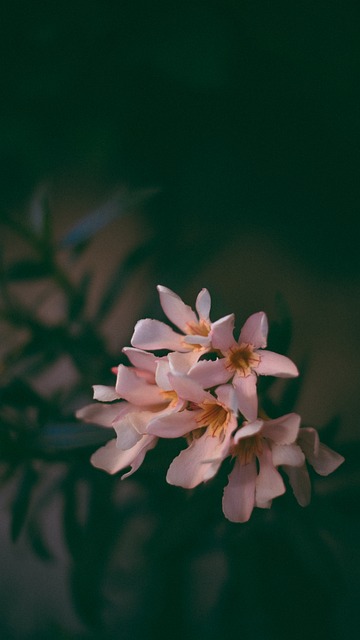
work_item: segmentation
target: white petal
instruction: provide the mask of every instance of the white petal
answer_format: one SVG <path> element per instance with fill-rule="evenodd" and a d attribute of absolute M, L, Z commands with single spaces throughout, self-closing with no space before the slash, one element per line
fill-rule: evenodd
<path fill-rule="evenodd" d="M 282 444 L 274 444 L 272 447 L 272 457 L 273 463 L 275 467 L 282 465 L 294 466 L 296 467 L 304 465 L 305 461 L 305 457 L 304 454 L 299 446 L 295 444 L 284 445 Z"/>
<path fill-rule="evenodd" d="M 294 413 L 290 413 L 273 420 L 264 420 L 263 435 L 273 441 L 279 444 L 289 444 L 294 443 L 298 435 L 300 423 L 301 419 L 299 415 Z"/>
<path fill-rule="evenodd" d="M 232 347 L 236 345 L 233 335 L 235 317 L 233 313 L 220 319 L 213 323 L 211 329 L 210 334 L 211 343 L 214 348 L 219 350 L 224 353 Z"/>
<path fill-rule="evenodd" d="M 187 351 L 190 347 L 184 346 L 183 337 L 175 332 L 166 324 L 157 320 L 149 319 L 143 319 L 136 323 L 133 335 L 130 343 L 135 347 L 142 349 L 147 349 L 154 350 L 165 349 L 181 351 Z"/>
<path fill-rule="evenodd" d="M 107 386 L 103 385 L 93 385 L 93 398 L 100 401 L 105 402 L 109 402 L 120 399 L 119 395 L 116 391 L 114 387 Z"/>
<path fill-rule="evenodd" d="M 256 373 L 260 375 L 271 375 L 284 378 L 291 377 L 295 377 L 300 375 L 296 366 L 288 357 L 269 351 L 258 350 L 257 352 L 260 357 L 260 361 L 256 368 Z"/>
<path fill-rule="evenodd" d="M 229 475 L 229 481 L 224 490 L 222 502 L 223 511 L 226 518 L 233 522 L 244 522 L 248 521 L 254 508 L 255 498 L 255 486 L 257 474 L 255 460 L 246 465 L 241 465 L 238 459 L 236 459 L 233 470 Z"/>
<path fill-rule="evenodd" d="M 285 486 L 282 477 L 273 464 L 271 450 L 265 445 L 262 454 L 258 456 L 260 469 L 256 482 L 256 500 L 260 503 L 264 503 L 284 493 L 285 491 Z"/>
<path fill-rule="evenodd" d="M 256 348 L 263 348 L 267 346 L 268 323 L 266 314 L 263 312 L 257 312 L 259 313 L 252 314 L 246 321 L 242 328 L 239 339 L 239 343 L 243 343 L 252 344 Z"/>
<path fill-rule="evenodd" d="M 165 314 L 173 324 L 186 333 L 186 326 L 188 322 L 197 323 L 198 321 L 195 313 L 191 308 L 191 307 L 185 304 L 179 296 L 169 289 L 159 284 L 157 288 L 159 293 L 161 305 Z"/>
<path fill-rule="evenodd" d="M 196 300 L 196 309 L 200 319 L 207 321 L 209 321 L 209 317 L 211 306 L 211 298 L 209 293 L 207 289 L 203 288 L 199 293 Z"/>
<path fill-rule="evenodd" d="M 247 420 L 251 422 L 256 420 L 258 412 L 258 402 L 256 385 L 257 381 L 255 374 L 251 374 L 246 377 L 234 376 L 233 383 L 235 389 L 239 410 Z"/>

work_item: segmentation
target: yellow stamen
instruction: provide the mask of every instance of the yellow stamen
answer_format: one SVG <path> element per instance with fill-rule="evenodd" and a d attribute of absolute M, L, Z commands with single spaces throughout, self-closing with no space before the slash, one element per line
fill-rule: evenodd
<path fill-rule="evenodd" d="M 212 436 L 217 436 L 222 440 L 224 437 L 226 427 L 230 419 L 230 412 L 224 406 L 219 403 L 205 400 L 202 404 L 199 405 L 201 409 L 196 418 L 196 422 L 202 427 L 209 427 Z"/>
<path fill-rule="evenodd" d="M 208 336 L 211 328 L 209 323 L 203 319 L 201 319 L 198 323 L 194 322 L 188 322 L 186 325 L 186 329 L 187 327 L 186 333 L 192 335 L 199 335 L 204 337 Z"/>
<path fill-rule="evenodd" d="M 232 348 L 227 355 L 227 368 L 236 371 L 239 376 L 244 377 L 250 375 L 251 369 L 257 367 L 261 359 L 259 354 L 254 351 L 253 345 L 244 343 L 239 344 L 241 345 Z"/>

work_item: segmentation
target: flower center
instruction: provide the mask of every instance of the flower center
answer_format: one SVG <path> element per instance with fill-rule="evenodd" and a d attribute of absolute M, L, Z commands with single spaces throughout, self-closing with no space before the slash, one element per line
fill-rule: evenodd
<path fill-rule="evenodd" d="M 211 328 L 209 323 L 203 319 L 201 319 L 198 323 L 194 322 L 188 322 L 186 325 L 187 329 L 186 333 L 192 335 L 199 335 L 205 337 L 209 336 L 210 330 Z"/>
<path fill-rule="evenodd" d="M 238 456 L 241 465 L 247 465 L 252 461 L 255 456 L 261 455 L 263 448 L 263 440 L 260 434 L 255 434 L 255 435 L 239 440 L 237 444 L 232 448 L 232 453 L 233 457 Z"/>
<path fill-rule="evenodd" d="M 260 361 L 260 355 L 254 351 L 253 345 L 245 343 L 241 343 L 240 345 L 231 349 L 227 355 L 227 368 L 234 370 L 242 377 L 246 377 L 251 374 L 251 369 L 257 367 Z"/>
<path fill-rule="evenodd" d="M 209 427 L 212 436 L 217 436 L 223 439 L 225 430 L 230 418 L 230 412 L 219 403 L 208 401 L 203 401 L 205 402 L 199 405 L 200 410 L 196 418 L 196 421 L 199 427 Z"/>

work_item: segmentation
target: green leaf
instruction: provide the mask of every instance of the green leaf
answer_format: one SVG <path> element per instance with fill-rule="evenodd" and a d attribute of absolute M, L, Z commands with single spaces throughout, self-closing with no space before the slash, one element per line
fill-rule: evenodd
<path fill-rule="evenodd" d="M 51 270 L 50 265 L 45 262 L 25 259 L 12 264 L 6 269 L 4 274 L 7 279 L 12 281 L 29 280 L 44 278 L 51 276 Z"/>
<path fill-rule="evenodd" d="M 11 538 L 14 543 L 17 540 L 23 528 L 29 511 L 32 494 L 33 489 L 39 476 L 31 466 L 26 466 L 19 484 L 18 491 L 12 506 L 11 534 Z"/>

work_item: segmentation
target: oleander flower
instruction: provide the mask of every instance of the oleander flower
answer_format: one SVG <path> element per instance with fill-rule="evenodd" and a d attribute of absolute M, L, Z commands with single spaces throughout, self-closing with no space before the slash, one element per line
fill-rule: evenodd
<path fill-rule="evenodd" d="M 136 323 L 131 343 L 136 348 L 153 350 L 166 349 L 177 352 L 189 354 L 188 360 L 189 364 L 195 362 L 200 356 L 211 348 L 210 334 L 212 325 L 210 318 L 211 299 L 208 290 L 203 288 L 198 295 L 196 301 L 196 314 L 190 306 L 186 305 L 178 295 L 164 286 L 158 285 L 158 291 L 162 308 L 167 317 L 183 334 L 179 334 L 163 322 L 153 319 L 142 319 Z"/>
<path fill-rule="evenodd" d="M 94 385 L 94 398 L 102 403 L 106 402 L 119 401 L 114 404 L 105 404 L 93 403 L 81 409 L 77 413 L 78 418 L 107 427 L 113 427 L 117 437 L 92 455 L 91 463 L 113 474 L 131 464 L 133 473 L 141 464 L 147 451 L 155 446 L 158 438 L 145 432 L 147 427 L 154 418 L 170 416 L 174 412 L 181 410 L 185 404 L 170 387 L 166 374 L 168 367 L 167 358 L 156 358 L 153 354 L 132 348 L 125 348 L 124 351 L 133 366 L 129 367 L 120 364 L 116 369 L 117 377 L 115 387 L 110 387 L 102 385 Z M 157 383 L 157 370 L 161 372 L 159 376 L 166 388 L 160 388 Z"/>
<path fill-rule="evenodd" d="M 163 322 L 151 318 L 137 321 L 131 341 L 132 347 L 123 348 L 131 366 L 120 365 L 113 369 L 117 379 L 114 386 L 94 385 L 94 397 L 97 401 L 78 411 L 77 416 L 83 420 L 114 429 L 116 436 L 91 456 L 92 464 L 112 474 L 131 467 L 121 478 L 134 473 L 141 465 L 147 452 L 156 446 L 159 438 L 185 438 L 187 445 L 171 462 L 166 477 L 167 483 L 190 489 L 213 478 L 226 458 L 232 457 L 233 465 L 223 495 L 223 511 L 227 519 L 233 522 L 247 522 L 254 508 L 270 508 L 272 500 L 285 492 L 285 485 L 278 468 L 285 471 L 298 502 L 304 506 L 310 501 L 310 480 L 307 468 L 307 461 L 321 476 L 330 473 L 344 461 L 343 457 L 320 443 L 318 433 L 312 428 L 300 428 L 300 415 L 290 413 L 276 419 L 263 419 L 263 412 L 258 410 L 257 379 L 261 374 L 287 378 L 299 375 L 296 366 L 288 357 L 267 350 L 268 321 L 265 312 L 254 313 L 246 321 L 236 342 L 234 335 L 234 313 L 214 322 L 210 320 L 211 299 L 207 289 L 202 289 L 196 299 L 195 311 L 170 289 L 159 285 L 158 290 L 163 311 L 178 332 Z M 164 349 L 169 352 L 164 356 L 158 356 L 151 352 Z"/>
<path fill-rule="evenodd" d="M 245 522 L 249 520 L 254 507 L 270 508 L 273 498 L 282 495 L 285 491 L 285 486 L 282 478 L 276 467 L 285 464 L 290 467 L 300 467 L 304 462 L 304 455 L 300 447 L 296 442 L 300 423 L 300 416 L 294 413 L 290 413 L 274 420 L 266 420 L 258 419 L 252 422 L 246 422 L 237 430 L 232 439 L 230 452 L 235 461 L 233 468 L 229 476 L 229 481 L 224 490 L 223 499 L 223 511 L 226 518 L 233 522 Z"/>
<path fill-rule="evenodd" d="M 203 482 L 207 481 L 215 475 L 224 458 L 228 455 L 231 436 L 237 425 L 237 412 L 233 389 L 231 385 L 223 385 L 218 387 L 213 395 L 186 376 L 174 376 L 170 374 L 171 383 L 179 397 L 188 399 L 188 407 L 177 413 L 167 417 L 160 416 L 148 425 L 147 432 L 160 437 L 171 438 L 185 436 L 188 442 L 189 446 L 174 459 L 168 470 L 166 478 L 168 483 L 187 488 L 192 488 Z"/>
<path fill-rule="evenodd" d="M 221 384 L 231 380 L 235 389 L 239 410 L 250 423 L 255 420 L 258 414 L 257 381 L 257 375 L 271 375 L 284 378 L 298 376 L 298 370 L 294 363 L 287 357 L 265 349 L 267 344 L 268 322 L 265 312 L 258 312 L 249 317 L 241 330 L 237 343 L 233 337 L 234 325 L 234 314 L 229 315 L 213 323 L 211 329 L 210 336 L 213 349 L 217 350 L 220 356 L 216 361 L 204 360 L 194 364 L 189 374 L 194 379 L 202 384 L 205 388 L 215 384 Z"/>
<path fill-rule="evenodd" d="M 326 476 L 336 470 L 344 461 L 344 457 L 320 442 L 319 434 L 315 429 L 308 427 L 303 427 L 299 431 L 297 442 L 304 454 L 307 461 L 319 475 Z M 288 476 L 291 487 L 298 502 L 302 506 L 307 506 L 311 498 L 311 484 L 306 462 L 304 460 L 304 464 L 299 467 L 294 467 L 284 464 L 283 467 Z"/>

